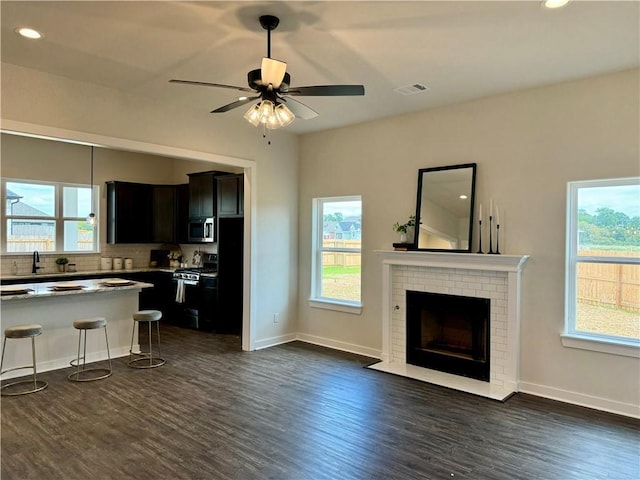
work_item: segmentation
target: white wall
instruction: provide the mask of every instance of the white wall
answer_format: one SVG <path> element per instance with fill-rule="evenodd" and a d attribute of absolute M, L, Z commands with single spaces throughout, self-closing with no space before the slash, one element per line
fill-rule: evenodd
<path fill-rule="evenodd" d="M 564 319 L 565 198 L 567 181 L 640 175 L 639 70 L 630 71 L 539 88 L 305 136 L 300 141 L 300 251 L 299 331 L 327 344 L 342 344 L 363 352 L 381 349 L 381 267 L 373 249 L 390 249 L 396 237 L 392 229 L 393 222 L 404 221 L 415 209 L 417 169 L 473 162 L 478 163 L 476 200 L 487 205 L 491 196 L 501 207 L 501 252 L 508 254 L 531 254 L 523 279 L 521 379 L 523 390 L 598 407 L 638 410 L 640 403 L 640 363 L 638 359 L 562 347 L 560 340 Z M 311 308 L 308 304 L 311 251 L 311 202 L 316 196 L 363 195 L 363 312 L 360 316 Z"/>
<path fill-rule="evenodd" d="M 255 298 L 254 311 L 257 322 L 256 340 L 292 334 L 295 330 L 297 239 L 297 137 L 285 131 L 273 132 L 271 145 L 265 144 L 260 131 L 246 124 L 241 115 L 211 116 L 206 105 L 199 111 L 184 110 L 170 104 L 158 104 L 155 100 L 141 96 L 125 96 L 114 90 L 3 63 L 1 82 L 1 115 L 4 127 L 7 120 L 47 127 L 97 135 L 244 159 L 255 162 L 255 178 L 251 179 L 252 193 L 257 200 L 253 270 L 256 274 L 253 291 Z M 26 177 L 44 167 L 36 163 L 25 163 L 25 176 L 18 172 L 16 176 Z M 148 171 L 149 178 L 165 177 L 164 164 L 155 171 Z M 280 323 L 274 325 L 272 312 L 280 312 Z M 177 169 L 170 172 L 170 178 L 176 178 L 184 173 Z M 132 174 L 136 181 L 144 181 L 145 175 Z M 132 163 L 121 167 L 126 170 L 132 168 Z"/>

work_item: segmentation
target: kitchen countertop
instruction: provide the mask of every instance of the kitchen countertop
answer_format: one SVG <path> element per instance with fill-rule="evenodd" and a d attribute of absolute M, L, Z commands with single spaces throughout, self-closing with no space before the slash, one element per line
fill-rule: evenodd
<path fill-rule="evenodd" d="M 59 296 L 78 295 L 93 293 L 107 292 L 147 288 L 153 288 L 153 284 L 133 281 L 129 284 L 124 285 L 110 286 L 105 285 L 105 282 L 116 280 L 121 281 L 124 279 L 114 278 L 96 279 L 78 280 L 71 282 L 43 282 L 29 283 L 2 287 L 5 289 L 15 289 L 20 288 L 30 290 L 26 293 L 12 294 L 4 294 L 0 297 L 3 302 L 15 300 L 19 300 Z M 54 290 L 51 288 L 57 286 L 60 287 L 69 286 L 70 284 L 77 285 L 78 289 L 60 290 Z"/>
<path fill-rule="evenodd" d="M 112 275 L 115 277 L 122 274 L 152 272 L 163 272 L 172 273 L 177 269 L 166 267 L 148 267 L 144 268 L 137 268 L 126 270 L 89 270 L 73 272 L 51 272 L 34 274 L 32 273 L 12 275 L 0 275 L 0 281 L 19 280 L 36 280 L 40 279 L 45 280 L 49 278 L 65 276 L 72 280 L 76 277 L 99 274 Z"/>

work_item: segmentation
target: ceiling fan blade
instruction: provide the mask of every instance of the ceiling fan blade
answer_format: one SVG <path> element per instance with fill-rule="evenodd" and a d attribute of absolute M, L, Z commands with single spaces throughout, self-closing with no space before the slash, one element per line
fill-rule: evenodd
<path fill-rule="evenodd" d="M 261 98 L 261 96 L 255 96 L 257 97 L 252 97 L 241 99 L 243 100 L 238 100 L 218 108 L 209 113 L 223 113 L 251 102 Z"/>
<path fill-rule="evenodd" d="M 308 120 L 316 117 L 319 115 L 317 112 L 306 105 L 292 98 L 279 97 L 287 104 L 287 106 L 296 117 L 297 118 Z"/>
<path fill-rule="evenodd" d="M 363 85 L 327 85 L 323 86 L 310 86 L 290 88 L 286 93 L 289 95 L 302 96 L 345 96 L 364 95 L 365 93 Z"/>
<path fill-rule="evenodd" d="M 246 92 L 255 92 L 252 89 L 245 87 L 232 86 L 228 85 L 220 84 L 205 82 L 194 81 L 184 80 L 172 79 L 168 81 L 171 83 L 175 83 L 191 85 L 203 86 L 225 88 L 232 89 L 241 91 Z"/>
<path fill-rule="evenodd" d="M 265 57 L 262 59 L 261 70 L 261 78 L 264 85 L 272 84 L 274 89 L 277 90 L 280 86 L 286 72 L 287 63 Z"/>

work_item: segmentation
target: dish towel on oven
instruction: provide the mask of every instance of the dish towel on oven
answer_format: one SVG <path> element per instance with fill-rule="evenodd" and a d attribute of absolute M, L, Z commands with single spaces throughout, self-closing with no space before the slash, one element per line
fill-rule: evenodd
<path fill-rule="evenodd" d="M 184 303 L 185 299 L 185 289 L 184 280 L 182 279 L 178 279 L 177 283 L 176 294 L 175 302 L 178 303 Z"/>

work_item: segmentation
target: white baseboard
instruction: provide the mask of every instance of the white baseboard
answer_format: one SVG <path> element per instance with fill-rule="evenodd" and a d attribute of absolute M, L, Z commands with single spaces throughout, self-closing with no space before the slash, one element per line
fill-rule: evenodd
<path fill-rule="evenodd" d="M 295 341 L 297 338 L 296 334 L 288 334 L 280 336 L 255 341 L 254 346 L 255 350 L 258 350 L 275 346 L 293 341 Z"/>
<path fill-rule="evenodd" d="M 299 333 L 296 336 L 297 340 L 312 344 L 326 347 L 347 352 L 374 358 L 379 359 L 381 358 L 381 351 L 367 347 L 334 340 L 322 337 Z"/>
<path fill-rule="evenodd" d="M 579 393 L 536 384 L 524 382 L 519 382 L 519 389 L 520 392 L 560 401 L 572 404 L 612 413 L 635 418 L 640 418 L 640 406 L 583 394 Z"/>

